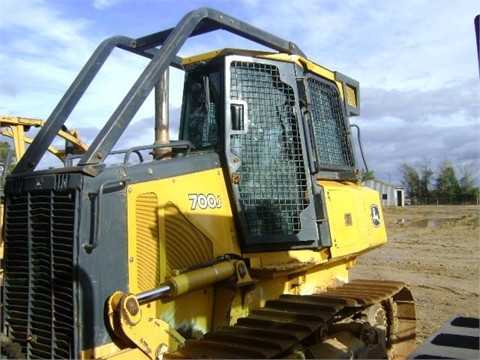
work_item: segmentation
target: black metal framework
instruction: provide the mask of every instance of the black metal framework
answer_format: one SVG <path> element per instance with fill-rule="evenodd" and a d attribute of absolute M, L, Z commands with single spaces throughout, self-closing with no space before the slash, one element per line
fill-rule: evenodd
<path fill-rule="evenodd" d="M 293 54 L 303 55 L 302 51 L 292 42 L 282 39 L 218 11 L 208 8 L 200 8 L 189 13 L 173 28 L 135 39 L 122 36 L 114 37 L 106 40 L 97 48 L 48 119 L 45 126 L 40 130 L 35 139 L 15 168 L 14 174 L 34 170 L 57 134 L 115 47 L 152 59 L 104 126 L 79 162 L 81 166 L 101 165 L 140 107 L 144 102 L 169 66 L 180 66 L 181 59 L 176 55 L 188 38 L 217 30 L 225 30 L 277 51 Z"/>

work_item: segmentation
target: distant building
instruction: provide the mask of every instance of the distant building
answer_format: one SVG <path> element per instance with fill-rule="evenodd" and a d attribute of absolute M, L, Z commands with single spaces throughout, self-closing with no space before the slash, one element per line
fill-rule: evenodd
<path fill-rule="evenodd" d="M 362 184 L 367 187 L 371 188 L 379 192 L 382 206 L 405 206 L 405 192 L 404 188 L 390 184 L 377 180 L 367 180 Z"/>

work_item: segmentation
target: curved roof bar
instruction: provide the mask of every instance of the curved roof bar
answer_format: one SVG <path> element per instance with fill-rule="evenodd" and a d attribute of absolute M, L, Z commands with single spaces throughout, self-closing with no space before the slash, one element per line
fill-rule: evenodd
<path fill-rule="evenodd" d="M 279 52 L 304 56 L 303 52 L 293 43 L 278 37 L 218 11 L 208 8 L 200 8 L 185 15 L 175 27 L 135 39 L 122 36 L 113 37 L 102 42 L 88 61 L 47 120 L 46 124 L 37 135 L 34 141 L 17 165 L 13 173 L 17 173 L 34 170 L 56 135 L 112 51 L 116 47 L 150 58 L 151 60 L 95 139 L 79 162 L 78 166 L 87 166 L 101 164 L 112 149 L 138 110 L 156 85 L 167 68 L 171 65 L 179 66 L 180 59 L 177 55 L 179 51 L 188 38 L 218 30 L 225 30 Z"/>

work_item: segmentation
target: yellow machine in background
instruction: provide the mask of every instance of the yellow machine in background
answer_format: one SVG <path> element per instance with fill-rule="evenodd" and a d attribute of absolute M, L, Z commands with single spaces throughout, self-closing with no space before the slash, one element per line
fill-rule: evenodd
<path fill-rule="evenodd" d="M 31 127 L 38 128 L 44 126 L 45 121 L 38 119 L 34 119 L 22 117 L 4 116 L 0 114 L 0 135 L 2 135 L 13 139 L 15 154 L 17 161 L 25 154 L 25 145 L 33 142 L 32 138 L 26 136 L 24 132 L 28 131 Z M 88 146 L 79 139 L 77 130 L 69 131 L 65 129 L 60 129 L 58 132 L 58 136 L 71 143 L 75 150 L 72 150 L 72 154 L 78 154 L 83 153 L 87 150 Z M 63 162 L 65 159 L 67 149 L 59 150 L 52 146 L 49 146 L 48 151 L 59 158 Z"/>
<path fill-rule="evenodd" d="M 411 294 L 403 283 L 373 280 L 349 281 L 348 273 L 358 257 L 388 241 L 378 193 L 362 186 L 351 137 L 349 116 L 359 115 L 359 84 L 355 80 L 311 62 L 296 45 L 215 10 L 204 8 L 188 13 L 176 27 L 136 39 L 120 36 L 105 40 L 93 54 L 14 169 L 5 186 L 5 277 L 3 333 L 21 349 L 11 353 L 29 358 L 353 358 L 404 358 L 415 344 L 415 308 Z M 45 151 L 115 47 L 149 59 L 148 65 L 75 166 L 44 170 L 36 169 Z M 123 150 L 123 163 L 106 166 L 113 148 L 142 104 L 151 92 L 155 92 L 155 143 Z M 225 49 L 183 58 L 177 55 L 187 38 L 217 30 L 225 30 L 267 47 L 269 51 Z M 168 140 L 168 67 L 184 70 L 185 78 L 179 140 Z M 152 161 L 143 160 L 145 150 L 153 155 Z M 132 153 L 140 159 L 134 163 L 130 160 Z"/>

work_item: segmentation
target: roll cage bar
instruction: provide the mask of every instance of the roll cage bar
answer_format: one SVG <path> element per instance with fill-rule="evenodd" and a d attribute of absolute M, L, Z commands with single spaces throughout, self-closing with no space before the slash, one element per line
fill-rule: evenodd
<path fill-rule="evenodd" d="M 78 166 L 88 167 L 102 164 L 105 158 L 112 149 L 136 113 L 170 65 L 182 69 L 182 59 L 176 55 L 188 38 L 218 30 L 224 30 L 272 49 L 279 52 L 304 56 L 303 52 L 294 43 L 278 37 L 216 10 L 209 8 L 200 8 L 185 15 L 175 27 L 135 39 L 123 36 L 115 36 L 105 40 L 99 45 L 73 82 L 47 120 L 45 125 L 36 136 L 34 141 L 29 147 L 14 169 L 13 174 L 34 170 L 57 134 L 113 50 L 118 48 L 152 59 L 106 123 L 79 162 Z"/>

